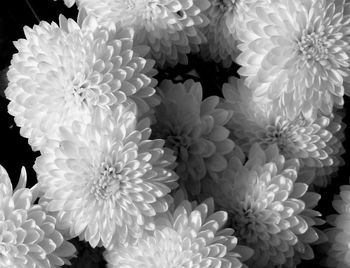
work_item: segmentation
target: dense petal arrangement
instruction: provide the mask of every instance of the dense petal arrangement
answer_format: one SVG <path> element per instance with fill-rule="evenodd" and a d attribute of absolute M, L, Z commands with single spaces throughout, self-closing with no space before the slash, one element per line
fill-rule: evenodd
<path fill-rule="evenodd" d="M 22 169 L 18 184 L 14 191 L 9 177 L 5 169 L 0 165 L 0 258 L 0 267 L 10 267 L 19 268 L 28 267 L 37 268 L 58 267 L 71 263 L 67 260 L 74 255 L 75 249 L 73 245 L 65 240 L 61 233 L 56 228 L 56 219 L 46 213 L 40 205 L 34 204 L 36 198 L 33 190 L 25 188 L 27 179 L 25 169 Z"/>
<path fill-rule="evenodd" d="M 341 185 L 335 171 L 343 174 L 345 129 L 344 102 L 350 94 L 350 0 L 58 0 L 70 8 L 75 4 L 79 15 L 76 20 L 60 16 L 57 23 L 41 22 L 33 27 L 24 27 L 25 38 L 14 43 L 17 50 L 9 67 L 2 66 L 6 79 L 0 79 L 0 92 L 9 100 L 8 111 L 13 116 L 22 136 L 27 137 L 33 150 L 41 154 L 33 165 L 38 177 L 34 188 L 26 189 L 26 174 L 23 168 L 15 191 L 6 172 L 0 165 L 0 267 L 35 268 L 65 267 L 73 255 L 72 267 L 89 268 L 106 264 L 110 268 L 203 268 L 207 267 L 248 268 L 295 268 L 301 264 L 323 266 L 337 268 L 350 268 L 350 185 L 343 185 L 332 203 L 337 215 L 327 216 L 328 225 L 322 228 L 321 212 L 328 215 L 334 187 L 324 189 L 330 182 Z M 12 122 L 7 122 L 4 132 L 18 134 Z M 17 151 L 10 142 L 3 155 Z M 36 18 L 36 7 L 27 2 Z M 219 210 L 215 213 L 214 202 Z"/>
<path fill-rule="evenodd" d="M 42 202 L 47 203 L 47 210 L 55 213 L 61 229 L 69 229 L 70 236 L 74 237 L 79 235 L 93 246 L 102 245 L 108 248 L 112 244 L 125 244 L 132 243 L 142 236 L 143 230 L 154 230 L 153 218 L 157 213 L 167 211 L 170 198 L 169 193 L 176 185 L 177 175 L 170 169 L 175 160 L 171 150 L 163 148 L 164 140 L 148 140 L 151 133 L 149 126 L 149 120 L 145 119 L 136 123 L 136 112 L 135 105 L 124 106 L 120 105 L 110 114 L 98 109 L 91 124 L 85 125 L 79 122 L 74 122 L 72 128 L 60 128 L 60 142 L 47 147 L 36 161 L 34 167 L 38 175 L 38 181 L 43 195 Z"/>
<path fill-rule="evenodd" d="M 220 99 L 216 96 L 211 96 L 202 101 L 202 88 L 200 83 L 196 83 L 192 80 L 188 80 L 183 83 L 179 83 L 175 84 L 168 80 L 164 80 L 159 87 L 159 91 L 161 98 L 161 104 L 156 107 L 155 114 L 157 122 L 153 127 L 154 135 L 165 140 L 165 145 L 173 150 L 177 157 L 178 166 L 176 167 L 176 171 L 187 188 L 192 194 L 198 194 L 200 190 L 200 181 L 208 172 L 212 174 L 224 170 L 227 165 L 224 155 L 229 153 L 234 148 L 234 143 L 228 138 L 229 132 L 224 126 L 232 116 L 232 112 L 217 107 Z"/>
<path fill-rule="evenodd" d="M 78 3 L 79 8 L 85 8 L 89 13 L 93 14 L 102 22 L 117 22 L 123 27 L 132 27 L 135 31 L 135 42 L 138 44 L 145 44 L 151 47 L 150 56 L 156 60 L 158 65 L 163 66 L 167 63 L 173 65 L 178 63 L 187 64 L 187 54 L 191 52 L 197 52 L 200 44 L 207 41 L 200 29 L 208 24 L 208 18 L 204 15 L 204 11 L 210 6 L 208 0 L 109 0 L 79 0 Z"/>
<path fill-rule="evenodd" d="M 307 191 L 308 186 L 304 183 L 297 182 L 299 163 L 296 159 L 287 160 L 279 154 L 277 146 L 269 146 L 264 152 L 258 144 L 254 144 L 250 150 L 248 160 L 244 163 L 244 156 L 237 146 L 234 150 L 227 169 L 217 181 L 209 179 L 204 181 L 205 192 L 213 196 L 220 209 L 226 210 L 231 215 L 231 224 L 242 244 L 249 246 L 254 250 L 254 254 L 248 263 L 249 267 L 295 267 L 303 259 L 312 259 L 314 255 L 310 243 L 318 241 L 321 233 L 313 227 L 324 222 L 316 217 L 321 214 L 311 209 L 318 203 L 320 195 Z"/>
<path fill-rule="evenodd" d="M 350 266 L 350 250 L 349 246 L 350 240 L 350 228 L 349 230 L 350 222 L 350 185 L 344 185 L 340 187 L 340 195 L 336 195 L 333 202 L 333 206 L 338 214 L 332 215 L 327 218 L 327 220 L 332 226 L 331 228 L 324 230 L 329 240 L 326 246 L 327 257 L 324 263 L 326 267 L 346 268 Z"/>
<path fill-rule="evenodd" d="M 289 118 L 294 119 L 301 111 L 305 117 L 316 117 L 318 110 L 327 115 L 331 114 L 334 104 L 341 107 L 343 103 L 344 88 L 343 84 L 344 80 L 349 82 L 350 76 L 350 43 L 349 39 L 350 25 L 349 2 L 345 0 L 339 1 L 303 1 L 299 0 L 295 1 L 272 0 L 260 2 L 254 5 L 245 13 L 238 29 L 237 35 L 241 42 L 237 47 L 243 52 L 237 57 L 237 62 L 242 66 L 238 71 L 240 75 L 245 76 L 245 83 L 254 93 L 254 99 L 260 102 L 269 102 L 284 108 Z"/>
<path fill-rule="evenodd" d="M 108 107 L 122 103 L 130 99 L 138 104 L 139 113 L 143 115 L 150 107 L 158 102 L 151 97 L 155 92 L 154 88 L 156 81 L 151 77 L 154 73 L 153 60 L 147 60 L 138 56 L 133 50 L 133 30 L 121 28 L 112 24 L 107 27 L 98 26 L 97 21 L 90 16 L 85 17 L 83 10 L 79 15 L 78 22 L 60 16 L 60 26 L 55 23 L 42 22 L 31 29 L 27 27 L 24 28 L 26 39 L 21 39 L 14 43 L 18 51 L 13 57 L 8 74 L 9 84 L 5 92 L 6 96 L 10 101 L 8 108 L 10 114 L 14 115 L 16 124 L 21 128 L 21 135 L 28 138 L 33 149 L 40 150 L 46 143 L 48 139 L 56 139 L 60 125 L 69 127 L 74 120 L 78 120 L 88 123 L 91 119 L 91 111 L 95 106 Z"/>
<path fill-rule="evenodd" d="M 183 201 L 176 209 L 173 213 L 168 212 L 157 219 L 156 224 L 157 227 L 153 234 L 148 235 L 139 241 L 137 245 L 107 252 L 105 255 L 109 268 L 126 268 L 128 267 L 139 268 L 170 267 L 168 268 L 193 267 L 225 267 L 230 268 L 247 267 L 241 263 L 252 255 L 251 249 L 243 246 L 237 245 L 237 238 L 233 235 L 235 230 L 228 228 L 224 228 L 228 217 L 226 212 L 222 211 L 214 212 L 214 204 L 212 199 L 209 199 L 196 207 L 188 201 Z"/>
<path fill-rule="evenodd" d="M 293 120 L 289 119 L 280 107 L 263 104 L 254 101 L 251 91 L 244 85 L 243 80 L 231 77 L 229 83 L 223 84 L 223 94 L 225 98 L 224 107 L 233 111 L 234 115 L 230 120 L 227 126 L 230 130 L 234 140 L 245 152 L 249 151 L 251 144 L 258 142 L 264 150 L 271 144 L 277 144 L 280 152 L 286 159 L 290 159 L 295 158 L 299 159 L 302 167 L 306 167 L 317 168 L 316 173 L 323 176 L 328 175 L 338 168 L 343 161 L 340 156 L 344 151 L 342 144 L 343 139 L 341 134 L 344 127 L 341 121 L 342 117 L 335 111 L 333 115 L 325 116 L 318 114 L 316 118 L 306 118 L 301 114 Z"/>

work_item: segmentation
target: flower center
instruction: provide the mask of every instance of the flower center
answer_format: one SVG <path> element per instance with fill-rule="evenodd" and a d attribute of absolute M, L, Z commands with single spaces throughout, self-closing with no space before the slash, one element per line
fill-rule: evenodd
<path fill-rule="evenodd" d="M 222 13 L 224 13 L 233 9 L 236 1 L 234 0 L 217 0 L 213 2 L 213 7 L 216 7 Z"/>
<path fill-rule="evenodd" d="M 91 192 L 96 198 L 98 200 L 105 200 L 109 198 L 117 192 L 120 188 L 120 187 L 122 176 L 120 173 L 120 168 L 111 165 L 105 162 L 103 162 L 100 167 L 97 175 L 93 181 L 92 183 Z"/>
<path fill-rule="evenodd" d="M 323 32 L 319 33 L 312 32 L 311 34 L 306 34 L 306 32 L 304 32 L 301 38 L 301 39 L 298 43 L 300 51 L 302 54 L 304 59 L 307 60 L 313 60 L 318 61 L 323 60 L 328 58 L 328 53 L 327 38 L 324 34 Z"/>
<path fill-rule="evenodd" d="M 73 90 L 70 93 L 70 99 L 72 99 L 72 94 L 73 96 L 73 102 L 77 105 L 98 105 L 99 101 L 100 101 L 99 98 L 101 95 L 99 88 L 93 85 L 87 80 L 83 80 L 82 82 L 74 82 L 72 88 L 73 86 Z"/>
<path fill-rule="evenodd" d="M 88 82 L 84 82 L 78 85 L 74 86 L 73 87 L 73 95 L 75 100 L 77 104 L 86 104 L 91 94 L 91 91 L 90 86 Z"/>
<path fill-rule="evenodd" d="M 280 144 L 281 143 L 287 138 L 287 134 L 288 126 L 286 125 L 277 124 L 275 125 L 269 125 L 265 128 L 265 132 L 261 138 L 260 139 L 262 142 L 268 145 L 276 143 Z"/>
<path fill-rule="evenodd" d="M 293 151 L 292 147 L 294 146 L 293 139 L 293 134 L 296 127 L 297 129 L 297 125 L 291 125 L 289 121 L 277 119 L 275 123 L 266 127 L 260 135 L 258 135 L 258 140 L 263 144 L 267 146 L 273 144 L 277 144 L 281 154 L 287 157 Z"/>
<path fill-rule="evenodd" d="M 282 130 L 277 127 L 279 126 L 273 126 L 271 125 L 267 127 L 267 131 L 265 141 L 269 142 L 267 143 L 271 143 L 275 142 L 280 139 L 283 135 L 284 134 Z"/>
<path fill-rule="evenodd" d="M 186 161 L 188 158 L 188 149 L 191 143 L 191 139 L 189 137 L 185 136 L 178 135 L 174 134 L 176 135 L 168 135 L 165 141 L 165 146 L 172 149 L 174 152 L 176 157 L 184 161 Z"/>

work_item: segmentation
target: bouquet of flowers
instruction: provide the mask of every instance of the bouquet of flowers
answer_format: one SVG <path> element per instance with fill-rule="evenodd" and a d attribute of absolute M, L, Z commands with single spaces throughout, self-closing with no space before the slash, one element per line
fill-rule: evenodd
<path fill-rule="evenodd" d="M 36 156 L 34 167 L 36 184 L 27 188 L 27 171 L 23 167 L 18 182 L 11 181 L 5 168 L 0 167 L 0 267 L 31 268 L 73 267 L 148 268 L 182 268 L 297 267 L 315 259 L 320 267 L 350 268 L 350 181 L 341 187 L 333 202 L 335 212 L 324 215 L 316 205 L 337 178 L 337 171 L 344 163 L 344 95 L 350 95 L 350 0 L 63 0 L 67 7 L 78 8 L 78 16 L 70 18 L 60 15 L 55 22 L 42 21 L 33 27 L 23 27 L 25 37 L 14 42 L 17 51 L 13 56 L 6 75 L 4 95 L 8 101 L 7 111 Z"/>

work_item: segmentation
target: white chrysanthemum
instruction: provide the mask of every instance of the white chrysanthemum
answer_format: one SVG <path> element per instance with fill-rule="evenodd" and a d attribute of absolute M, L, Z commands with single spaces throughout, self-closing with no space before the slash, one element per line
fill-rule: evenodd
<path fill-rule="evenodd" d="M 168 213 L 157 220 L 157 227 L 153 234 L 146 236 L 134 246 L 106 252 L 105 257 L 108 263 L 108 268 L 158 268 L 205 267 L 213 267 L 230 268 L 247 267 L 240 262 L 249 258 L 252 254 L 252 250 L 246 247 L 237 245 L 237 239 L 234 235 L 234 230 L 227 228 L 223 228 L 227 220 L 227 213 L 223 211 L 214 212 L 214 205 L 212 199 L 208 199 L 197 207 L 192 206 L 189 201 L 183 201 L 176 209 L 173 213 Z"/>
<path fill-rule="evenodd" d="M 203 31 L 207 39 L 207 43 L 203 44 L 201 52 L 205 60 L 211 59 L 217 62 L 222 62 L 224 66 L 229 67 L 233 62 L 239 53 L 237 46 L 238 43 L 237 38 L 236 28 L 240 26 L 237 19 L 240 15 L 238 12 L 242 12 L 242 10 L 246 10 L 251 4 L 256 2 L 258 0 L 210 0 L 211 4 L 210 8 L 206 10 L 206 14 L 210 21 L 207 27 L 205 27 Z"/>
<path fill-rule="evenodd" d="M 96 20 L 90 16 L 85 17 L 83 10 L 79 15 L 78 22 L 60 16 L 60 27 L 55 23 L 50 24 L 43 22 L 31 29 L 27 27 L 23 28 L 27 39 L 21 39 L 14 43 L 19 52 L 13 56 L 8 74 L 9 84 L 5 92 L 7 98 L 11 101 L 8 108 L 10 114 L 14 115 L 16 124 L 21 127 L 21 135 L 29 139 L 29 144 L 36 150 L 40 150 L 48 140 L 57 138 L 58 129 L 61 125 L 69 127 L 74 120 L 85 122 L 91 121 L 91 110 L 96 106 L 106 107 L 119 104 L 131 99 L 137 103 L 140 115 L 147 111 L 150 105 L 155 105 L 156 99 L 152 98 L 156 81 L 145 74 L 153 75 L 155 70 L 153 68 L 154 62 L 137 56 L 133 49 L 133 29 L 121 29 L 111 24 L 108 28 L 98 26 Z"/>
<path fill-rule="evenodd" d="M 56 230 L 56 219 L 45 212 L 41 206 L 34 203 L 36 195 L 32 189 L 25 188 L 27 180 L 25 169 L 22 168 L 19 181 L 14 191 L 9 177 L 5 169 L 0 165 L 0 263 L 0 267 L 22 268 L 26 267 L 37 268 L 58 267 L 70 263 L 67 258 L 73 257 L 75 250 L 73 245 L 65 240 L 60 232 Z"/>
<path fill-rule="evenodd" d="M 162 66 L 166 63 L 173 65 L 178 63 L 187 64 L 187 58 L 186 54 L 198 51 L 198 45 L 206 41 L 206 39 L 200 29 L 208 24 L 209 20 L 203 13 L 211 4 L 206 0 L 78 0 L 79 9 L 84 8 L 90 13 L 94 14 L 102 23 L 111 21 L 119 23 L 123 27 L 131 27 L 135 29 L 135 42 L 138 44 L 145 44 L 151 47 L 150 56 L 155 59 L 158 65 Z"/>
<path fill-rule="evenodd" d="M 155 114 L 157 122 L 153 127 L 155 136 L 166 140 L 165 146 L 173 149 L 177 157 L 178 166 L 176 167 L 176 171 L 188 190 L 193 194 L 198 194 L 200 190 L 200 180 L 204 177 L 207 172 L 212 173 L 218 172 L 224 170 L 227 165 L 224 155 L 230 152 L 234 148 L 234 143 L 228 138 L 229 132 L 224 126 L 232 116 L 232 112 L 217 107 L 220 99 L 216 96 L 211 96 L 202 101 L 202 88 L 200 83 L 196 83 L 192 80 L 188 80 L 184 83 L 179 83 L 175 84 L 168 80 L 166 80 L 161 83 L 159 91 L 161 98 L 161 104 L 157 106 Z"/>
<path fill-rule="evenodd" d="M 126 106 L 120 104 L 111 115 L 97 109 L 92 124 L 84 125 L 76 121 L 71 128 L 60 128 L 59 146 L 54 144 L 45 149 L 34 165 L 43 194 L 43 201 L 48 202 L 47 210 L 56 213 L 61 229 L 68 229 L 72 237 L 80 235 L 94 247 L 98 245 L 110 246 L 112 239 L 115 244 L 132 242 L 141 237 L 144 230 L 150 230 L 154 229 L 153 218 L 157 213 L 167 211 L 170 198 L 167 194 L 177 186 L 177 175 L 169 169 L 175 160 L 171 150 L 163 148 L 164 140 L 148 140 L 151 133 L 149 126 L 149 120 L 145 119 L 136 124 L 135 105 Z"/>
<path fill-rule="evenodd" d="M 244 85 L 242 80 L 232 77 L 229 82 L 223 85 L 223 94 L 225 98 L 224 107 L 233 111 L 234 115 L 226 126 L 232 131 L 233 138 L 241 147 L 246 152 L 248 152 L 252 144 L 256 142 L 260 144 L 264 150 L 271 144 L 277 144 L 280 152 L 287 159 L 297 158 L 301 161 L 301 166 L 306 167 L 317 168 L 317 175 L 328 175 L 338 167 L 342 161 L 340 154 L 343 154 L 342 140 L 340 136 L 342 127 L 341 116 L 336 113 L 329 116 L 323 116 L 319 114 L 314 120 L 313 118 L 307 119 L 301 114 L 294 119 L 290 120 L 279 107 L 254 102 L 251 91 Z"/>
<path fill-rule="evenodd" d="M 324 223 L 318 218 L 321 214 L 311 209 L 318 203 L 320 195 L 307 191 L 307 184 L 296 181 L 298 174 L 299 162 L 295 159 L 287 160 L 279 154 L 277 146 L 269 146 L 264 152 L 258 144 L 254 144 L 249 154 L 248 160 L 244 164 L 244 156 L 236 146 L 228 167 L 216 182 L 210 179 L 205 179 L 203 183 L 204 192 L 213 196 L 220 209 L 226 210 L 231 215 L 231 225 L 241 242 L 254 250 L 254 255 L 248 263 L 249 267 L 295 267 L 303 259 L 312 259 L 314 255 L 310 244 L 319 240 L 320 232 L 312 226 Z"/>
<path fill-rule="evenodd" d="M 346 268 L 350 268 L 350 200 L 350 185 L 344 185 L 340 187 L 340 195 L 335 196 L 333 203 L 333 207 L 334 207 L 338 214 L 329 216 L 326 220 L 334 227 L 324 230 L 327 236 L 329 241 L 328 241 L 326 250 L 327 256 L 324 263 L 326 267 Z"/>
<path fill-rule="evenodd" d="M 344 91 L 343 80 L 350 81 L 350 41 L 349 37 L 350 27 L 350 3 L 346 0 L 338 1 L 318 0 L 307 1 L 299 0 L 294 1 L 272 0 L 268 2 L 259 2 L 251 7 L 243 17 L 242 21 L 237 29 L 237 35 L 241 42 L 237 47 L 243 52 L 237 57 L 237 61 L 242 67 L 237 71 L 240 75 L 245 76 L 245 83 L 254 93 L 254 98 L 260 102 L 274 102 L 285 110 L 290 119 L 294 119 L 301 111 L 306 118 L 315 117 L 319 109 L 325 114 L 331 114 L 333 105 L 342 106 Z"/>

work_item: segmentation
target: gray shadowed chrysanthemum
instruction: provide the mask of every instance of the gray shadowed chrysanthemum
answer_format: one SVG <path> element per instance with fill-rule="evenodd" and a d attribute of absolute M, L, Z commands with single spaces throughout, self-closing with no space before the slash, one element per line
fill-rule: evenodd
<path fill-rule="evenodd" d="M 350 268 L 350 250 L 349 246 L 350 242 L 350 228 L 349 230 L 350 222 L 350 185 L 344 185 L 340 187 L 340 194 L 335 196 L 333 202 L 333 206 L 337 213 L 327 217 L 327 221 L 332 227 L 325 230 L 327 236 L 329 241 L 325 245 L 326 258 L 323 259 L 323 263 L 325 267 L 344 268 Z"/>
<path fill-rule="evenodd" d="M 165 139 L 165 146 L 173 150 L 177 158 L 177 164 L 176 171 L 180 177 L 180 183 L 186 186 L 187 190 L 194 195 L 200 193 L 200 180 L 204 177 L 207 172 L 215 176 L 215 173 L 224 170 L 228 164 L 223 156 L 227 154 L 233 149 L 234 145 L 233 141 L 228 138 L 230 132 L 226 129 L 225 125 L 232 116 L 232 112 L 218 107 L 220 97 L 212 96 L 202 100 L 202 87 L 200 83 L 196 83 L 192 80 L 188 80 L 183 83 L 174 83 L 168 80 L 164 80 L 159 87 L 159 94 L 161 97 L 161 104 L 157 106 L 155 110 L 156 124 L 152 126 L 154 137 Z"/>
<path fill-rule="evenodd" d="M 343 162 L 341 155 L 344 151 L 342 141 L 344 140 L 343 133 L 345 127 L 342 121 L 341 113 L 335 110 L 333 114 L 326 116 L 318 114 L 316 118 L 305 118 L 300 112 L 299 116 L 293 119 L 289 119 L 280 107 L 261 103 L 254 101 L 252 93 L 244 84 L 242 79 L 231 77 L 228 83 L 223 84 L 223 94 L 225 99 L 223 103 L 223 107 L 233 111 L 234 116 L 231 118 L 226 127 L 231 130 L 231 137 L 245 152 L 249 151 L 252 143 L 257 142 L 264 149 L 273 144 L 277 145 L 281 154 L 287 159 L 298 158 L 302 167 L 315 168 L 317 179 L 313 182 L 320 186 L 327 186 L 328 176 L 338 169 Z"/>
<path fill-rule="evenodd" d="M 266 150 L 262 150 L 258 144 L 254 144 L 251 149 L 247 160 L 237 145 L 231 156 L 228 167 L 217 180 L 206 178 L 203 182 L 203 192 L 213 197 L 219 208 L 228 212 L 230 216 L 230 226 L 234 229 L 239 240 L 242 244 L 251 247 L 254 251 L 254 255 L 247 263 L 250 267 L 265 268 L 274 267 L 295 267 L 302 259 L 309 260 L 314 258 L 314 254 L 310 244 L 318 242 L 323 242 L 324 234 L 313 226 L 323 224 L 322 220 L 317 217 L 322 214 L 312 209 L 317 205 L 320 195 L 312 192 L 307 192 L 308 185 L 301 182 L 296 182 L 298 177 L 299 162 L 295 159 L 286 160 L 279 152 L 276 145 L 269 146 Z"/>
<path fill-rule="evenodd" d="M 204 60 L 213 60 L 218 63 L 221 62 L 225 67 L 229 67 L 232 64 L 239 53 L 237 46 L 238 42 L 236 28 L 240 26 L 238 18 L 241 14 L 240 13 L 248 8 L 251 4 L 256 2 L 258 0 L 210 0 L 211 6 L 205 12 L 210 22 L 203 30 L 203 32 L 208 41 L 201 46 L 201 52 Z"/>

